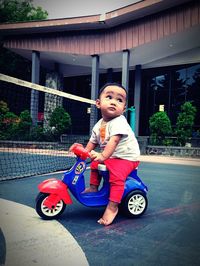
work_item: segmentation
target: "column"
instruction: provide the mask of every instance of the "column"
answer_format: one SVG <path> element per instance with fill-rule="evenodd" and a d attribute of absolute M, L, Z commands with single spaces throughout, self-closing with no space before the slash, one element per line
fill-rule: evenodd
<path fill-rule="evenodd" d="M 45 93 L 44 110 L 44 122 L 43 126 L 45 130 L 49 130 L 50 129 L 49 125 L 49 121 L 52 113 L 57 107 L 62 107 L 63 103 L 63 98 L 60 96 L 48 93 Z M 63 91 L 63 76 L 56 71 L 57 70 L 58 70 L 55 66 L 55 71 L 50 72 L 46 74 L 46 79 L 45 86 L 49 88 L 51 88 L 55 90 Z"/>
<path fill-rule="evenodd" d="M 93 55 L 92 58 L 92 75 L 91 94 L 91 98 L 92 100 L 96 100 L 98 96 L 99 86 L 99 56 L 97 55 Z M 91 105 L 90 122 L 90 133 L 98 118 L 98 114 L 97 109 L 95 105 Z"/>
<path fill-rule="evenodd" d="M 40 76 L 40 53 L 37 51 L 32 51 L 32 71 L 31 82 L 34 83 L 39 84 Z M 39 91 L 33 90 L 32 88 L 31 93 L 31 101 L 30 112 L 32 120 L 33 126 L 37 125 L 38 115 L 38 107 L 39 95 Z"/>
<path fill-rule="evenodd" d="M 122 63 L 122 87 L 123 85 L 126 89 L 128 93 L 129 85 L 129 62 L 130 54 L 129 50 L 123 50 Z"/>
<path fill-rule="evenodd" d="M 129 80 L 129 62 L 130 54 L 129 50 L 123 50 L 122 61 L 122 85 L 127 91 L 127 108 L 128 106 L 128 102 Z M 126 112 L 123 114 L 127 117 L 128 116 L 128 112 Z"/>
<path fill-rule="evenodd" d="M 134 105 L 136 113 L 136 120 L 135 131 L 135 135 L 138 136 L 139 134 L 139 124 L 140 112 L 141 90 L 141 65 L 136 65 L 135 70 L 135 82 L 134 99 Z"/>

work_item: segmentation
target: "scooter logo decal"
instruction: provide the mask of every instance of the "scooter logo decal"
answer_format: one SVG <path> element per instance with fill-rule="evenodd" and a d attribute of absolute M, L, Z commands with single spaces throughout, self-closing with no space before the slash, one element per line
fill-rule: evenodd
<path fill-rule="evenodd" d="M 75 174 L 79 174 L 83 172 L 85 168 L 85 163 L 84 162 L 80 162 L 77 166 L 75 170 Z"/>

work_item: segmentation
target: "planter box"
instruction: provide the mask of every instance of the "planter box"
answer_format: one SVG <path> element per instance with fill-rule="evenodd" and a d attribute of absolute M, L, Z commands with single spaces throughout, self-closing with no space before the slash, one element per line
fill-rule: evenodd
<path fill-rule="evenodd" d="M 157 155 L 170 156 L 181 157 L 185 157 L 200 158 L 200 148 L 196 147 L 184 147 L 166 146 L 157 146 L 147 145 L 146 150 L 146 154 L 151 155 Z"/>

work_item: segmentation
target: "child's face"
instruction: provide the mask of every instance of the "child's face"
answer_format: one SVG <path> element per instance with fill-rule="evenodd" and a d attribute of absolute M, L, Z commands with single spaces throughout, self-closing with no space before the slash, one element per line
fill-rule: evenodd
<path fill-rule="evenodd" d="M 102 116 L 105 121 L 108 121 L 123 114 L 124 110 L 125 112 L 126 102 L 126 94 L 125 90 L 115 85 L 106 87 L 103 91 L 100 96 L 100 99 L 97 99 L 96 104 L 97 108 L 100 108 Z"/>

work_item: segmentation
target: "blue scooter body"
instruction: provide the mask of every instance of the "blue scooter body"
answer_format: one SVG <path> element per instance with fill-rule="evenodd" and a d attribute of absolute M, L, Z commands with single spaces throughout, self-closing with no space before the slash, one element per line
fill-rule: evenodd
<path fill-rule="evenodd" d="M 69 170 L 65 172 L 62 180 L 67 186 L 69 190 L 78 201 L 82 204 L 86 206 L 93 207 L 104 206 L 108 204 L 110 187 L 109 182 L 109 174 L 108 170 L 100 170 L 100 174 L 103 178 L 103 182 L 102 186 L 98 192 L 82 193 L 85 188 L 85 184 L 84 173 L 86 169 L 86 164 L 85 160 L 80 159 L 82 158 L 77 157 L 76 164 Z M 125 189 L 124 191 L 123 198 L 127 196 L 130 192 L 134 190 L 138 190 L 143 191 L 146 195 L 148 189 L 138 176 L 137 174 L 137 170 L 134 170 L 127 178 L 125 185 Z"/>

